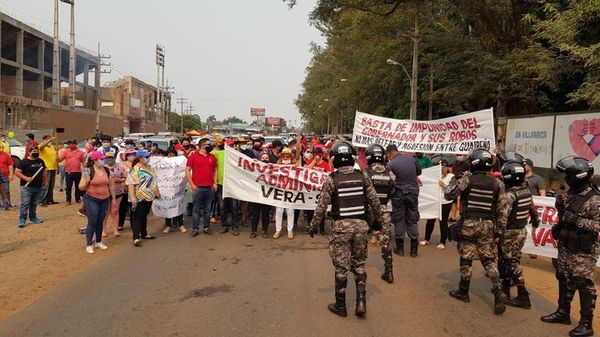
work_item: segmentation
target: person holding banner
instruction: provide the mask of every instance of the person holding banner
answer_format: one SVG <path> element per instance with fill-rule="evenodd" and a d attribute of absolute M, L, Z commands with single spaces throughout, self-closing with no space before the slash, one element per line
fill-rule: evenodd
<path fill-rule="evenodd" d="M 126 180 L 126 184 L 128 187 L 128 193 L 131 205 L 131 223 L 133 234 L 133 245 L 140 247 L 142 244 L 142 239 L 155 239 L 155 237 L 147 233 L 147 218 L 150 212 L 153 201 L 160 196 L 160 192 L 157 186 L 156 172 L 147 164 L 151 153 L 146 150 L 137 150 L 136 155 L 138 161 L 130 171 Z"/>
<path fill-rule="evenodd" d="M 44 221 L 36 216 L 37 207 L 44 197 L 48 179 L 44 161 L 39 158 L 39 149 L 37 145 L 29 146 L 27 156 L 20 162 L 18 167 L 15 171 L 15 175 L 20 179 L 21 193 L 20 213 L 19 228 L 24 228 L 26 224 L 28 214 L 31 223 L 38 224 Z"/>
<path fill-rule="evenodd" d="M 395 227 L 396 247 L 393 252 L 404 257 L 404 239 L 406 233 L 410 237 L 410 256 L 416 258 L 418 255 L 418 222 L 420 215 L 418 209 L 419 186 L 417 182 L 417 177 L 421 175 L 422 171 L 419 165 L 412 157 L 400 155 L 396 145 L 391 144 L 386 149 L 386 154 L 389 161 L 386 167 L 396 176 L 395 185 L 396 189 L 393 196 L 392 204 L 393 208 L 392 213 L 392 221 Z"/>
<path fill-rule="evenodd" d="M 468 157 L 470 176 L 465 176 L 459 179 L 452 179 L 450 185 L 443 194 L 447 200 L 453 200 L 460 196 L 462 200 L 461 218 L 453 227 L 458 237 L 457 249 L 460 256 L 460 280 L 458 289 L 449 291 L 450 296 L 466 303 L 470 302 L 469 293 L 470 282 L 472 274 L 472 264 L 473 260 L 479 259 L 492 283 L 492 291 L 494 295 L 494 313 L 498 315 L 505 312 L 507 298 L 501 288 L 499 272 L 494 255 L 494 240 L 497 228 L 493 220 L 498 218 L 506 202 L 503 186 L 498 183 L 497 179 L 489 175 L 493 165 L 493 158 L 491 153 L 484 149 L 476 149 L 471 152 Z"/>
<path fill-rule="evenodd" d="M 453 201 L 441 199 L 441 218 L 439 218 L 440 228 L 440 243 L 437 245 L 437 249 L 445 249 L 447 237 L 448 221 Z M 443 159 L 439 162 L 442 169 L 442 176 L 438 183 L 443 192 L 448 187 L 450 182 L 455 175 L 449 172 L 449 165 L 447 160 Z M 428 219 L 426 225 L 425 239 L 418 244 L 424 246 L 428 245 L 437 219 Z"/>
<path fill-rule="evenodd" d="M 372 226 L 373 230 L 380 230 L 383 219 L 380 202 L 376 191 L 367 174 L 353 168 L 355 162 L 356 150 L 349 144 L 345 142 L 338 142 L 332 148 L 330 153 L 333 164 L 337 171 L 329 175 L 323 185 L 314 216 L 308 227 L 309 236 L 314 237 L 317 227 L 325 217 L 327 208 L 331 203 L 331 210 L 334 220 L 332 227 L 332 236 L 329 246 L 329 250 L 335 270 L 335 303 L 329 304 L 328 309 L 333 313 L 341 317 L 347 317 L 346 302 L 347 275 L 350 270 L 355 275 L 356 290 L 356 302 L 355 315 L 360 318 L 366 316 L 366 282 L 367 276 L 365 266 L 367 255 L 367 234 L 370 226 L 366 223 L 367 207 L 370 207 L 375 219 Z"/>
<path fill-rule="evenodd" d="M 273 236 L 273 239 L 278 239 L 281 234 L 283 220 L 283 216 L 284 210 L 287 214 L 287 238 L 291 240 L 294 236 L 293 231 L 295 214 L 293 208 L 276 207 L 275 214 L 275 219 L 276 231 Z M 292 152 L 289 148 L 285 148 L 281 151 L 280 158 L 276 164 L 285 165 L 295 165 L 296 163 L 295 159 L 292 158 Z"/>
<path fill-rule="evenodd" d="M 272 207 L 270 205 L 258 203 L 250 203 L 252 217 L 251 215 L 251 231 L 250 238 L 256 238 L 257 236 L 258 223 L 262 218 L 262 238 L 269 238 L 268 232 L 268 228 L 271 220 L 270 215 Z M 266 152 L 262 152 L 259 157 L 260 161 L 266 164 L 270 163 L 270 155 Z"/>
<path fill-rule="evenodd" d="M 590 336 L 594 335 L 593 326 L 593 314 L 597 297 L 594 281 L 597 260 L 600 254 L 600 242 L 597 237 L 600 232 L 600 190 L 590 181 L 595 169 L 586 159 L 579 157 L 566 157 L 556 162 L 556 168 L 560 173 L 565 175 L 565 179 L 570 189 L 568 195 L 559 196 L 556 200 L 556 207 L 560 220 L 552 229 L 553 238 L 559 239 L 556 277 L 559 282 L 559 288 L 558 309 L 553 313 L 540 317 L 543 322 L 550 323 L 571 324 L 570 316 L 571 302 L 576 291 L 579 291 L 581 317 L 578 326 L 569 332 L 569 336 Z"/>

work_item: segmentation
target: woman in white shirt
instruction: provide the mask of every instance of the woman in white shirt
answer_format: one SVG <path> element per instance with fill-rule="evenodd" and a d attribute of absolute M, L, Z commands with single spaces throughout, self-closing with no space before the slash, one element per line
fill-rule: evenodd
<path fill-rule="evenodd" d="M 440 242 L 437 246 L 437 249 L 445 249 L 446 239 L 447 241 L 448 221 L 449 216 L 452 206 L 452 201 L 448 201 L 443 198 L 441 199 L 442 207 L 442 212 L 440 222 Z M 454 175 L 449 172 L 449 166 L 447 160 L 441 160 L 440 163 L 442 170 L 442 175 L 439 181 L 439 185 L 442 191 L 443 192 L 449 184 Z M 428 219 L 426 225 L 426 229 L 425 240 L 421 241 L 419 245 L 423 246 L 427 245 L 431 239 L 431 235 L 433 231 L 436 219 Z"/>

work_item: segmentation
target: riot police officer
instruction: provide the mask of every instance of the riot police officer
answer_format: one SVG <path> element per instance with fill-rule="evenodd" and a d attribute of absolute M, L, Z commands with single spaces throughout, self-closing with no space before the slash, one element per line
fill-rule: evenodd
<path fill-rule="evenodd" d="M 382 209 L 383 219 L 382 230 L 377 233 L 378 240 L 380 244 L 382 257 L 384 261 L 384 272 L 381 276 L 382 279 L 391 284 L 394 280 L 393 273 L 393 265 L 392 250 L 390 244 L 392 229 L 390 215 L 391 209 L 387 203 L 391 198 L 394 185 L 394 180 L 390 171 L 385 166 L 386 158 L 384 149 L 381 145 L 373 144 L 366 148 L 365 154 L 368 167 L 366 171 L 370 178 L 377 193 Z M 371 224 L 374 219 L 369 219 Z"/>
<path fill-rule="evenodd" d="M 503 231 L 499 233 L 500 239 L 499 243 L 501 255 L 498 259 L 504 262 L 505 266 L 505 279 L 509 279 L 506 285 L 503 278 L 503 291 L 507 294 L 508 300 L 507 304 L 518 307 L 529 309 L 531 305 L 528 292 L 525 285 L 522 269 L 520 264 L 521 256 L 521 251 L 524 246 L 527 234 L 526 226 L 529 218 L 531 215 L 531 222 L 533 227 L 538 227 L 539 223 L 533 202 L 532 194 L 525 182 L 525 169 L 523 165 L 523 160 L 511 160 L 503 165 L 501 169 L 502 178 L 506 188 L 506 205 L 500 205 L 502 213 L 498 220 L 499 226 Z M 518 288 L 518 294 L 516 298 L 510 299 L 510 281 L 512 280 Z M 501 276 L 504 274 L 500 271 Z"/>
<path fill-rule="evenodd" d="M 569 336 L 593 336 L 592 321 L 596 298 L 596 291 L 594 283 L 594 274 L 598 257 L 600 253 L 600 243 L 597 239 L 600 231 L 600 193 L 595 185 L 590 182 L 594 171 L 593 167 L 586 159 L 578 157 L 566 157 L 557 162 L 556 169 L 565 175 L 565 180 L 569 187 L 568 195 L 558 197 L 556 201 L 556 207 L 559 217 L 559 223 L 552 228 L 553 237 L 559 240 L 556 277 L 559 283 L 559 289 L 558 308 L 554 313 L 541 317 L 542 321 L 550 323 L 570 324 L 570 305 L 576 291 L 579 291 L 581 318 L 577 327 L 569 332 Z"/>
<path fill-rule="evenodd" d="M 381 207 L 377 194 L 368 176 L 361 171 L 353 168 L 355 161 L 356 151 L 351 145 L 345 142 L 338 142 L 331 149 L 330 156 L 336 171 L 330 174 L 324 183 L 314 215 L 308 229 L 309 235 L 313 237 L 317 227 L 325 215 L 328 205 L 331 204 L 331 211 L 334 221 L 332 228 L 332 235 L 329 246 L 329 250 L 335 270 L 335 303 L 329 304 L 328 309 L 333 313 L 341 317 L 347 317 L 345 292 L 347 285 L 347 274 L 351 270 L 355 277 L 357 297 L 355 315 L 362 318 L 366 313 L 366 282 L 367 276 L 365 266 L 367 255 L 367 234 L 369 227 L 366 221 L 367 206 L 370 206 L 375 218 L 373 229 L 379 229 L 382 222 Z"/>
<path fill-rule="evenodd" d="M 495 298 L 494 305 L 494 314 L 501 314 L 505 311 L 506 295 L 501 291 L 499 273 L 494 257 L 494 239 L 497 228 L 493 220 L 498 218 L 500 205 L 504 204 L 504 191 L 501 185 L 489 173 L 493 165 L 492 153 L 484 149 L 476 149 L 471 152 L 468 157 L 470 176 L 465 176 L 459 179 L 453 179 L 445 192 L 445 199 L 452 200 L 461 197 L 461 217 L 458 222 L 459 226 L 456 230 L 459 235 L 457 248 L 460 255 L 460 272 L 461 278 L 458 289 L 450 291 L 449 295 L 454 298 L 466 302 L 470 302 L 469 293 L 470 281 L 472 274 L 472 261 L 479 258 L 487 274 L 492 282 L 492 289 Z"/>
<path fill-rule="evenodd" d="M 504 259 L 503 245 L 498 243 L 497 247 L 498 255 L 498 266 L 501 282 L 502 289 L 505 293 L 509 300 L 511 297 L 511 287 L 514 283 L 511 271 L 510 270 L 510 262 Z M 525 158 L 520 154 L 516 152 L 508 151 L 510 152 L 502 152 L 497 156 L 500 168 L 510 161 L 514 161 L 520 163 L 524 166 L 525 164 Z M 506 190 L 502 176 L 498 177 L 499 185 Z"/>

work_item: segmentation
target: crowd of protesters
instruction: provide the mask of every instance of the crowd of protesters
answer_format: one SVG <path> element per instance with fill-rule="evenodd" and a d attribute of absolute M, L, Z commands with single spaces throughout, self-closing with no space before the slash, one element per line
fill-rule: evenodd
<path fill-rule="evenodd" d="M 185 172 L 187 213 L 164 219 L 164 235 L 174 231 L 185 233 L 191 230 L 191 236 L 212 235 L 215 224 L 220 224 L 219 233 L 240 236 L 240 227 L 249 227 L 250 238 L 258 237 L 278 239 L 284 234 L 289 240 L 294 239 L 301 211 L 306 223 L 312 219 L 313 211 L 302 211 L 223 197 L 225 147 L 231 147 L 249 157 L 267 163 L 302 166 L 327 172 L 334 171 L 327 153 L 340 137 L 323 138 L 314 134 L 312 138 L 301 135 L 288 141 L 276 139 L 267 145 L 263 137 L 239 136 L 234 138 L 219 136 L 202 138 L 196 144 L 189 137 L 173 138 L 167 150 L 150 141 L 116 138 L 106 135 L 88 138 L 84 149 L 77 146 L 78 140 L 69 140 L 57 145 L 55 136 L 44 136 L 41 143 L 37 142 L 33 134 L 27 134 L 26 157 L 15 167 L 4 146 L 0 152 L 0 190 L 2 206 L 10 209 L 10 182 L 15 176 L 21 181 L 19 228 L 26 227 L 28 217 L 31 223 L 40 223 L 44 220 L 37 217 L 37 206 L 47 207 L 56 204 L 54 190 L 64 193 L 67 206 L 76 202 L 78 214 L 87 217 L 88 223 L 79 230 L 86 235 L 86 251 L 91 254 L 96 249 L 108 249 L 103 239 L 110 235 L 118 239 L 129 226 L 133 245 L 142 246 L 144 240 L 156 239 L 148 231 L 148 218 L 154 200 L 160 197 L 156 174 L 149 162 L 151 156 L 175 157 L 180 156 L 187 158 Z M 417 241 L 419 236 L 415 221 L 419 220 L 415 199 L 408 198 L 391 204 L 395 208 L 403 207 L 402 219 L 395 217 L 396 240 L 403 240 L 407 233 L 411 242 L 411 250 L 418 244 L 424 247 L 430 243 L 436 222 L 439 222 L 440 240 L 436 248 L 445 249 L 448 223 L 456 219 L 461 199 L 452 202 L 442 201 L 440 219 L 427 219 L 425 234 L 421 241 Z M 440 190 L 445 189 L 454 175 L 458 177 L 467 173 L 466 156 L 448 156 L 434 162 L 427 154 L 417 153 L 413 155 L 401 155 L 401 162 L 418 167 L 416 174 L 433 165 L 441 165 Z M 545 195 L 544 179 L 533 172 L 533 163 L 529 159 L 526 167 L 528 184 L 534 195 Z M 320 234 L 325 235 L 325 221 L 319 227 Z M 274 231 L 269 231 L 272 221 L 275 225 Z M 5 140 L 0 136 L 0 148 Z M 364 167 L 364 159 L 357 160 Z M 284 215 L 287 220 L 284 231 Z M 404 254 L 397 249 L 396 254 Z M 392 153 L 390 160 L 397 155 Z"/>

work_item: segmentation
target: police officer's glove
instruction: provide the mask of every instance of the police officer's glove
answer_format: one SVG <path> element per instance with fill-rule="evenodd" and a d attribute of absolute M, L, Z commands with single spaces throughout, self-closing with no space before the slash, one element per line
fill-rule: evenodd
<path fill-rule="evenodd" d="M 534 228 L 538 228 L 540 223 L 539 222 L 539 216 L 538 218 L 537 214 L 532 214 L 530 219 L 531 225 Z"/>
<path fill-rule="evenodd" d="M 579 216 L 575 213 L 570 211 L 566 211 L 563 215 L 562 219 L 561 219 L 565 224 L 570 225 L 577 225 L 578 219 L 579 221 Z"/>
<path fill-rule="evenodd" d="M 314 238 L 315 232 L 315 231 L 312 226 L 309 226 L 307 230 L 307 234 L 312 238 Z"/>
<path fill-rule="evenodd" d="M 371 230 L 374 231 L 378 231 L 378 232 L 382 230 L 382 225 L 380 221 L 374 221 L 372 225 L 371 226 Z"/>

